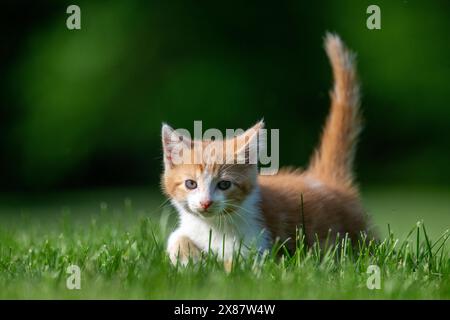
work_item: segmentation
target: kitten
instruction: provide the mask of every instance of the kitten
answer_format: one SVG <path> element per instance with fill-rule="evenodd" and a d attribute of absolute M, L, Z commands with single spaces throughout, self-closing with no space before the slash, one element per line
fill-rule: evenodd
<path fill-rule="evenodd" d="M 164 152 L 164 173 L 162 179 L 163 190 L 179 213 L 180 220 L 178 228 L 169 236 L 167 250 L 171 262 L 185 264 L 191 259 L 196 260 L 201 253 L 211 250 L 227 263 L 238 249 L 244 256 L 252 245 L 262 251 L 269 249 L 275 241 L 285 242 L 288 249 L 293 250 L 298 229 L 303 227 L 306 242 L 309 246 L 318 240 L 323 246 L 327 238 L 332 242 L 338 233 L 342 236 L 347 233 L 354 242 L 363 232 L 368 233 L 368 221 L 361 204 L 352 169 L 356 141 L 360 130 L 359 101 L 359 87 L 356 74 L 354 56 L 344 45 L 337 35 L 326 34 L 325 48 L 331 63 L 335 82 L 331 97 L 331 109 L 319 144 L 306 171 L 285 169 L 272 176 L 258 175 L 257 164 L 222 164 L 209 161 L 198 164 L 176 164 L 171 156 L 174 146 L 172 138 L 178 134 L 165 123 L 162 128 L 162 140 Z M 264 126 L 262 121 L 242 134 L 245 139 L 231 138 L 237 151 L 235 157 L 243 150 L 248 153 L 249 144 L 256 139 L 258 131 Z M 191 157 L 197 153 L 195 145 L 209 146 L 220 141 L 192 141 L 179 136 Z"/>

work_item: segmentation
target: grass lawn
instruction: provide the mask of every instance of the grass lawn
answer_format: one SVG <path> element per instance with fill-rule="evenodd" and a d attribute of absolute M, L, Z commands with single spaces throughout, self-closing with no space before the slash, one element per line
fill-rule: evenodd
<path fill-rule="evenodd" d="M 448 240 L 450 223 L 450 196 L 442 191 L 411 191 L 403 190 L 368 190 L 363 192 L 366 206 L 385 241 L 370 248 L 361 248 L 359 254 L 343 243 L 324 253 L 315 248 L 304 250 L 301 241 L 295 255 L 278 260 L 273 252 L 263 259 L 250 258 L 238 260 L 231 273 L 227 274 L 213 256 L 206 257 L 202 263 L 185 268 L 175 268 L 170 265 L 164 251 L 166 237 L 175 224 L 175 216 L 168 207 L 159 207 L 164 200 L 158 193 L 144 190 L 105 191 L 71 194 L 59 194 L 31 199 L 24 199 L 8 195 L 0 196 L 0 298 L 77 299 L 82 298 L 197 299 L 245 298 L 298 299 L 421 299 L 450 299 L 450 265 Z M 77 264 L 81 269 L 81 290 L 66 289 L 67 266 Z M 381 289 L 368 290 L 366 283 L 369 276 L 366 272 L 369 265 L 378 265 L 381 271 Z M 423 220 L 424 224 L 415 225 L 418 220 Z"/>

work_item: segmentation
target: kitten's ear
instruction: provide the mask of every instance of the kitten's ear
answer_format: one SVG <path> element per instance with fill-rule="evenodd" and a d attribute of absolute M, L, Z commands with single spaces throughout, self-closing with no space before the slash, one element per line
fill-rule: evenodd
<path fill-rule="evenodd" d="M 187 132 L 188 135 L 184 135 L 184 130 L 179 129 L 175 130 L 167 124 L 163 123 L 161 132 L 162 138 L 162 142 L 164 157 L 164 164 L 166 169 L 173 168 L 175 164 L 180 164 L 179 160 L 185 147 L 189 148 L 191 144 L 191 140 L 188 136 L 189 132 Z"/>
<path fill-rule="evenodd" d="M 264 144 L 261 140 L 260 130 L 264 128 L 264 122 L 265 121 L 261 120 L 252 127 L 248 129 L 241 135 L 235 138 L 237 142 L 236 155 L 239 163 L 252 164 L 257 164 L 258 159 L 257 156 L 258 148 L 262 148 Z"/>
<path fill-rule="evenodd" d="M 249 128 L 245 133 L 255 133 L 256 131 L 256 135 L 259 131 L 259 130 L 264 128 L 265 124 L 263 119 L 260 120 L 260 121 L 256 123 L 253 127 Z"/>

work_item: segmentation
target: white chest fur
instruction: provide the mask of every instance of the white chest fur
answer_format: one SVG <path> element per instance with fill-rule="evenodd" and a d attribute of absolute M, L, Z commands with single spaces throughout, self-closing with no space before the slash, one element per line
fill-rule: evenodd
<path fill-rule="evenodd" d="M 249 248 L 255 248 L 262 252 L 270 247 L 270 235 L 264 225 L 259 205 L 260 197 L 259 190 L 255 189 L 242 204 L 241 208 L 236 212 L 228 216 L 209 218 L 204 218 L 197 216 L 185 211 L 174 203 L 178 210 L 180 215 L 180 222 L 179 226 L 170 236 L 168 242 L 168 248 L 172 247 L 179 237 L 187 237 L 200 249 L 205 252 L 209 250 L 218 255 L 219 259 L 228 260 L 233 259 L 233 254 L 239 250 L 241 254 L 245 255 L 249 250 Z"/>

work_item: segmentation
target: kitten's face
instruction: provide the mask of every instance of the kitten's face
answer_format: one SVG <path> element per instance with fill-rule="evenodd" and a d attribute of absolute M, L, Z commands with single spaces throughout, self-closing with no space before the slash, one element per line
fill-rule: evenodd
<path fill-rule="evenodd" d="M 198 157 L 203 160 L 200 164 L 173 164 L 170 154 L 171 151 L 170 136 L 175 131 L 166 125 L 163 129 L 164 164 L 165 164 L 162 184 L 165 193 L 169 196 L 176 206 L 191 214 L 206 218 L 211 218 L 216 217 L 222 214 L 233 214 L 237 209 L 241 207 L 243 202 L 250 194 L 253 190 L 256 184 L 257 172 L 257 164 L 220 164 L 208 157 Z M 186 149 L 193 155 L 196 151 L 194 146 L 201 143 L 204 148 L 222 141 L 185 141 L 189 147 Z M 236 150 L 241 150 L 246 149 L 244 145 L 239 146 L 236 139 Z M 263 124 L 258 124 L 258 130 Z"/>

